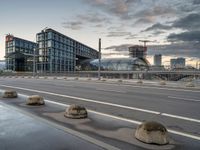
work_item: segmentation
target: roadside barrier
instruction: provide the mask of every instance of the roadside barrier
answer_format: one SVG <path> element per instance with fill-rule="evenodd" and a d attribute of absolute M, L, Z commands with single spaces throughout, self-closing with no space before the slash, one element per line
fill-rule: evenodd
<path fill-rule="evenodd" d="M 139 80 L 135 83 L 139 84 L 143 84 L 143 81 L 141 80 Z"/>
<path fill-rule="evenodd" d="M 191 82 L 188 82 L 186 85 L 186 87 L 195 87 L 195 84 Z"/>
<path fill-rule="evenodd" d="M 139 125 L 136 130 L 135 135 L 136 139 L 145 143 L 152 144 L 164 145 L 169 143 L 168 132 L 166 128 L 161 124 L 157 122 L 151 121 L 147 122 L 145 122 Z"/>
<path fill-rule="evenodd" d="M 71 105 L 67 108 L 65 113 L 64 116 L 68 118 L 76 119 L 80 119 L 87 118 L 87 111 L 85 107 L 74 104 Z"/>
<path fill-rule="evenodd" d="M 29 96 L 27 99 L 26 104 L 29 105 L 44 105 L 45 104 L 44 99 L 44 98 L 38 95 L 31 95 L 33 96 Z"/>
<path fill-rule="evenodd" d="M 159 84 L 162 85 L 166 85 L 166 82 L 164 81 L 160 81 Z"/>
<path fill-rule="evenodd" d="M 17 92 L 13 90 L 5 90 L 3 93 L 3 98 L 17 98 Z"/>

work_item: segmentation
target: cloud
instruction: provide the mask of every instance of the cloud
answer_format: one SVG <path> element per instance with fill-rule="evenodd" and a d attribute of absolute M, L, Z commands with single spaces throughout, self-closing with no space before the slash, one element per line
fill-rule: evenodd
<path fill-rule="evenodd" d="M 157 45 L 149 46 L 148 49 L 148 54 L 151 55 L 159 54 L 159 53 L 166 56 L 174 56 L 178 57 L 176 56 L 188 57 L 192 57 L 199 58 L 200 56 L 200 44 L 198 43 L 192 42 L 188 43 L 187 42 L 183 43 L 174 43 L 167 45 Z"/>
<path fill-rule="evenodd" d="M 76 16 L 75 16 L 73 21 L 65 21 L 62 23 L 64 28 L 68 28 L 74 30 L 79 30 L 83 28 L 83 26 L 87 25 L 91 25 L 91 23 L 93 27 L 99 27 L 97 28 L 103 27 L 103 23 L 104 25 L 110 23 L 109 18 L 101 14 L 97 13 L 88 13 L 86 14 L 80 14 Z"/>
<path fill-rule="evenodd" d="M 199 42 L 200 44 L 200 30 L 198 31 L 192 31 L 184 32 L 177 34 L 174 33 L 169 35 L 167 38 L 169 41 L 176 42 L 182 41 L 185 42 Z"/>
<path fill-rule="evenodd" d="M 200 5 L 200 1 L 198 0 L 193 0 L 193 4 L 196 5 Z"/>
<path fill-rule="evenodd" d="M 105 22 L 109 23 L 109 19 L 103 15 L 102 14 L 94 13 L 88 13 L 90 14 L 86 14 L 82 15 L 84 14 L 78 15 L 76 16 L 77 20 L 81 20 L 85 22 L 94 23 L 100 23 Z"/>
<path fill-rule="evenodd" d="M 150 27 L 149 27 L 142 31 L 143 32 L 151 31 L 158 30 L 168 30 L 172 28 L 171 26 L 165 25 L 158 23 L 155 24 Z"/>
<path fill-rule="evenodd" d="M 135 4 L 140 2 L 142 0 L 82 0 L 89 4 L 93 7 L 97 7 L 98 8 L 104 12 L 106 12 L 106 13 L 121 17 L 123 18 L 123 17 L 128 15 L 128 14 L 131 10 L 130 11 L 131 6 L 133 6 Z"/>
<path fill-rule="evenodd" d="M 151 4 L 153 5 L 147 8 L 146 7 L 137 12 L 136 11 L 132 17 L 135 18 L 140 18 L 138 19 L 146 18 L 150 18 L 153 23 L 153 21 L 155 22 L 157 17 L 161 17 L 164 18 L 162 17 L 174 16 L 176 14 L 176 10 L 174 8 L 167 6 L 163 5 L 159 5 L 153 4 L 155 5 Z"/>
<path fill-rule="evenodd" d="M 152 23 L 156 20 L 155 19 L 154 17 L 142 17 L 144 18 L 139 18 L 139 19 L 135 21 L 134 25 L 141 24 L 147 24 Z"/>
<path fill-rule="evenodd" d="M 171 25 L 166 25 L 158 23 L 155 24 L 149 27 L 142 31 L 141 32 L 155 31 L 151 34 L 153 35 L 157 35 L 157 33 L 159 33 L 158 35 L 163 32 L 163 30 L 167 32 L 169 30 L 176 29 L 180 29 L 183 31 L 179 33 L 173 33 L 169 34 L 166 38 L 169 42 L 188 42 L 188 44 L 190 44 L 189 42 L 200 42 L 200 14 L 194 13 L 190 13 L 192 14 L 186 15 L 187 16 L 174 20 L 176 21 L 171 22 Z"/>
<path fill-rule="evenodd" d="M 137 34 L 130 34 L 129 36 L 125 38 L 125 39 L 129 40 L 139 38 Z"/>
<path fill-rule="evenodd" d="M 131 32 L 108 32 L 107 37 L 118 37 L 127 36 L 131 35 Z"/>
<path fill-rule="evenodd" d="M 168 56 L 173 56 L 192 57 L 199 58 L 200 56 L 200 44 L 198 43 L 193 42 L 192 44 L 190 41 L 190 44 L 186 43 L 175 43 L 163 45 L 149 45 L 148 48 L 148 55 L 163 54 L 161 55 Z M 134 44 L 124 44 L 120 45 L 116 45 L 110 46 L 105 48 L 105 50 L 110 50 L 118 52 L 120 52 L 121 55 L 127 55 L 128 51 L 128 47 L 132 46 Z"/>
<path fill-rule="evenodd" d="M 64 28 L 68 28 L 74 30 L 80 30 L 82 28 L 82 24 L 84 24 L 80 21 L 72 21 L 70 22 L 63 22 L 62 24 Z"/>
<path fill-rule="evenodd" d="M 111 50 L 121 52 L 128 52 L 128 47 L 129 47 L 133 44 L 123 44 L 121 45 L 116 45 L 110 46 L 105 48 L 105 50 Z"/>
<path fill-rule="evenodd" d="M 179 19 L 175 21 L 174 22 L 172 25 L 173 27 L 178 28 L 184 29 L 186 30 L 190 30 L 199 29 L 200 31 L 200 14 L 195 13 L 191 13 L 193 14 L 190 14 L 185 17 Z"/>

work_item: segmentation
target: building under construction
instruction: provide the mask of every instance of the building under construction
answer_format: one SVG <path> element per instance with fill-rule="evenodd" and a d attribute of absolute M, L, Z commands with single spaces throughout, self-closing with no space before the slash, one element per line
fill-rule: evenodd
<path fill-rule="evenodd" d="M 6 37 L 5 42 L 5 52 L 6 68 L 7 70 L 18 71 L 33 71 L 33 62 L 34 50 L 36 47 L 36 43 L 26 40 L 16 37 L 15 37 L 12 35 L 8 34 Z"/>
<path fill-rule="evenodd" d="M 129 47 L 129 56 L 135 58 L 146 58 L 147 52 L 147 47 L 145 46 L 136 45 Z"/>

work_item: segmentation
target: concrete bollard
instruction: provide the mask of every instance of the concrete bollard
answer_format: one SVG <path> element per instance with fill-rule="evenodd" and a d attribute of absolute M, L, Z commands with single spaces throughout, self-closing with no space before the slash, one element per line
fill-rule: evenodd
<path fill-rule="evenodd" d="M 107 80 L 104 78 L 102 78 L 101 81 L 105 82 Z"/>
<path fill-rule="evenodd" d="M 195 87 L 195 84 L 191 82 L 188 82 L 186 85 L 186 87 Z"/>
<path fill-rule="evenodd" d="M 143 84 L 143 81 L 141 80 L 139 80 L 135 83 L 139 84 Z"/>
<path fill-rule="evenodd" d="M 121 79 L 119 79 L 118 82 L 121 83 L 124 81 Z"/>
<path fill-rule="evenodd" d="M 139 125 L 136 130 L 135 135 L 136 139 L 145 143 L 152 144 L 164 145 L 169 143 L 168 132 L 166 128 L 161 124 L 153 121 L 149 121 L 151 122 L 145 122 Z"/>
<path fill-rule="evenodd" d="M 46 77 L 45 75 L 44 79 L 48 79 L 47 75 Z"/>
<path fill-rule="evenodd" d="M 88 81 L 92 80 L 90 79 L 92 78 L 88 78 Z"/>
<path fill-rule="evenodd" d="M 5 92 L 4 90 L 3 97 L 4 98 L 17 98 L 17 92 L 13 90 L 6 90 Z"/>
<path fill-rule="evenodd" d="M 54 80 L 58 78 L 57 77 L 53 77 Z"/>
<path fill-rule="evenodd" d="M 69 108 L 67 108 L 65 113 L 64 116 L 68 118 L 77 119 L 87 118 L 87 112 L 86 108 L 75 104 L 71 105 L 70 104 Z"/>
<path fill-rule="evenodd" d="M 67 80 L 67 77 L 62 78 L 65 80 Z"/>
<path fill-rule="evenodd" d="M 44 99 L 44 98 L 38 95 L 31 95 L 33 96 L 29 96 L 27 99 L 26 104 L 29 105 L 44 105 L 45 104 Z"/>
<path fill-rule="evenodd" d="M 75 80 L 79 80 L 79 78 L 77 77 L 75 78 L 73 79 Z"/>
<path fill-rule="evenodd" d="M 162 85 L 166 85 L 166 82 L 164 81 L 160 81 L 159 84 Z"/>

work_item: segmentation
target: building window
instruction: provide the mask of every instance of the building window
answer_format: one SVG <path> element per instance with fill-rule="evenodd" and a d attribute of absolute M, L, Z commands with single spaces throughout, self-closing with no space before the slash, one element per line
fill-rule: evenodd
<path fill-rule="evenodd" d="M 52 41 L 50 40 L 48 40 L 47 46 L 50 47 L 52 47 Z"/>
<path fill-rule="evenodd" d="M 48 39 L 52 39 L 52 32 L 48 32 Z"/>

